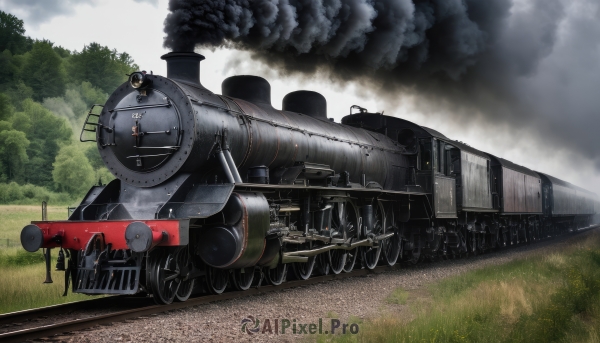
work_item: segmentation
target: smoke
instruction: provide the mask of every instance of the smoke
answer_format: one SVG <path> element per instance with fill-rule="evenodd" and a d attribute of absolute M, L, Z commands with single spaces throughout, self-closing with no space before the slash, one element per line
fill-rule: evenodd
<path fill-rule="evenodd" d="M 326 0 L 319 1 L 300 0 L 171 0 L 169 4 L 170 13 L 165 20 L 165 46 L 175 51 L 192 51 L 196 48 L 233 48 L 250 52 L 252 58 L 281 73 L 305 77 L 319 75 L 341 85 L 350 81 L 358 81 L 371 97 L 381 98 L 393 105 L 402 94 L 418 96 L 422 111 L 441 112 L 448 114 L 447 122 L 482 122 L 509 128 L 510 135 L 530 138 L 535 144 L 550 147 L 544 150 L 566 149 L 589 160 L 600 169 L 600 152 L 597 143 L 597 132 L 600 127 L 600 64 L 600 4 L 593 0 L 570 1 L 566 0 Z"/>
<path fill-rule="evenodd" d="M 178 51 L 192 51 L 195 46 L 218 46 L 230 44 L 238 48 L 257 52 L 264 51 L 265 57 L 287 64 L 299 64 L 296 69 L 309 69 L 324 65 L 340 68 L 352 66 L 360 68 L 353 73 L 355 78 L 381 69 L 394 70 L 409 68 L 427 74 L 442 72 L 454 79 L 458 79 L 477 60 L 497 34 L 495 25 L 507 16 L 510 2 L 506 0 L 491 0 L 483 7 L 478 1 L 446 0 L 419 1 L 415 4 L 411 0 L 381 1 L 359 0 L 328 0 L 322 1 L 300 0 L 259 0 L 255 1 L 237 0 L 205 1 L 171 0 L 169 5 L 170 13 L 165 22 L 165 46 Z"/>

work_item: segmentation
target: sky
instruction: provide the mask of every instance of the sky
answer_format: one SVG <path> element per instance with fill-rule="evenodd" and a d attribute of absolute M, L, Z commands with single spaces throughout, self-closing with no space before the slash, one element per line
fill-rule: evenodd
<path fill-rule="evenodd" d="M 265 77 L 271 84 L 273 106 L 280 109 L 282 98 L 289 92 L 301 89 L 313 90 L 322 93 L 328 100 L 328 116 L 339 122 L 349 111 L 350 106 L 356 104 L 373 111 L 385 111 L 386 115 L 397 116 L 440 131 L 450 138 L 464 142 L 476 148 L 505 158 L 532 169 L 545 172 L 576 184 L 600 194 L 599 160 L 600 150 L 595 140 L 583 140 L 580 132 L 600 130 L 600 95 L 596 98 L 587 94 L 594 93 L 600 79 L 600 48 L 598 41 L 600 30 L 591 23 L 600 21 L 600 9 L 589 1 L 580 1 L 561 7 L 562 12 L 544 12 L 535 16 L 547 19 L 536 26 L 499 38 L 500 43 L 515 47 L 511 60 L 517 60 L 530 49 L 530 44 L 552 39 L 551 48 L 535 50 L 541 52 L 534 65 L 519 75 L 510 86 L 534 105 L 535 110 L 543 113 L 534 120 L 521 120 L 522 113 L 507 113 L 505 118 L 491 117 L 480 108 L 458 107 L 422 93 L 399 88 L 393 91 L 382 89 L 386 85 L 375 85 L 362 79 L 332 80 L 330 74 L 317 72 L 308 74 L 289 72 L 279 67 L 273 68 L 269 61 L 247 51 L 217 48 L 195 50 L 207 57 L 201 64 L 201 83 L 215 93 L 220 93 L 220 84 L 226 77 L 238 74 L 251 74 Z M 13 14 L 25 21 L 26 34 L 35 39 L 48 39 L 65 48 L 80 51 L 87 43 L 96 42 L 129 53 L 141 69 L 164 75 L 167 67 L 159 57 L 168 52 L 164 47 L 164 21 L 169 13 L 167 0 L 0 0 L 0 9 Z M 518 13 L 529 13 L 538 6 L 548 7 L 540 0 L 516 0 L 509 12 L 511 28 L 531 24 L 530 17 L 519 17 Z M 586 115 L 581 117 L 570 109 L 581 103 L 586 103 Z M 560 0 L 549 0 L 545 3 L 561 3 Z M 551 31 L 553 37 L 546 37 L 543 33 Z M 546 22 L 554 23 L 553 27 L 543 26 Z M 555 14 L 558 20 L 547 20 Z"/>

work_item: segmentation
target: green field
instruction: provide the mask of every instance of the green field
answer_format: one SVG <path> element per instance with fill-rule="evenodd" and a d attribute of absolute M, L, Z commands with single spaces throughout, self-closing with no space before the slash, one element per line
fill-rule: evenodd
<path fill-rule="evenodd" d="M 19 240 L 21 229 L 30 222 L 36 220 L 41 220 L 41 206 L 30 206 L 0 205 L 0 276 L 0 313 L 4 313 L 73 301 L 89 299 L 88 296 L 70 294 L 66 297 L 62 297 L 64 286 L 64 272 L 52 271 L 53 284 L 43 284 L 45 277 L 45 264 L 41 250 L 35 253 L 29 253 L 23 250 Z M 48 206 L 48 220 L 63 220 L 67 218 L 67 207 L 54 207 Z M 57 250 L 53 249 L 52 270 L 56 262 Z"/>
<path fill-rule="evenodd" d="M 487 267 L 443 280 L 428 287 L 426 297 L 421 291 L 418 297 L 400 290 L 391 292 L 387 300 L 392 303 L 407 303 L 412 313 L 412 320 L 388 312 L 363 322 L 358 335 L 326 336 L 316 337 L 319 342 L 515 342 L 600 342 L 600 232 L 596 231 L 572 237 L 568 245 L 552 244 L 556 250 L 549 254 L 550 249 L 546 248 L 525 258 L 501 265 Z"/>

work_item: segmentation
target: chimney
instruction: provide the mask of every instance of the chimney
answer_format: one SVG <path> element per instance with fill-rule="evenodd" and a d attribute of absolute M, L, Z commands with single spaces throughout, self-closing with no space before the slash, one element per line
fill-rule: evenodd
<path fill-rule="evenodd" d="M 190 83 L 204 88 L 200 82 L 200 62 L 206 58 L 202 55 L 191 52 L 170 52 L 160 57 L 167 62 L 167 78 Z"/>

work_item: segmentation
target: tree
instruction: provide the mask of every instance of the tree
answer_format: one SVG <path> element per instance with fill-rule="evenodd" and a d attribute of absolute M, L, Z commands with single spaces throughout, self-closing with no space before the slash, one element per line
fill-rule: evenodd
<path fill-rule="evenodd" d="M 50 41 L 36 41 L 33 45 L 33 49 L 27 53 L 26 61 L 21 72 L 21 77 L 27 86 L 31 87 L 33 91 L 33 98 L 38 101 L 42 101 L 44 98 L 62 96 L 66 88 L 66 73 L 62 63 L 62 59 L 54 50 Z"/>
<path fill-rule="evenodd" d="M 86 149 L 85 154 L 87 158 L 94 170 L 97 170 L 101 168 L 105 167 L 105 165 L 99 153 L 98 148 L 96 144 L 92 145 L 90 143 L 90 146 Z"/>
<path fill-rule="evenodd" d="M 50 170 L 52 170 L 52 165 L 59 151 L 60 146 L 70 142 L 73 136 L 73 132 L 67 121 L 54 115 L 40 104 L 30 99 L 26 99 L 22 104 L 23 111 L 15 113 L 12 120 L 13 128 L 25 132 L 27 138 L 30 142 L 27 152 L 29 160 L 25 167 L 27 171 L 25 177 L 25 181 L 40 186 L 49 187 L 53 187 L 53 179 Z"/>
<path fill-rule="evenodd" d="M 70 59 L 69 70 L 69 74 L 73 83 L 79 84 L 83 81 L 88 81 L 94 86 L 99 88 L 106 93 L 112 93 L 119 85 L 127 80 L 127 75 L 138 69 L 130 55 L 126 53 L 118 53 L 116 49 L 111 50 L 107 47 L 101 45 L 97 43 L 92 43 L 84 47 L 80 53 L 75 52 Z"/>
<path fill-rule="evenodd" d="M 98 147 L 95 144 L 90 146 L 85 150 L 85 154 L 92 167 L 96 172 L 95 178 L 102 184 L 106 184 L 115 179 L 114 175 L 107 169 L 98 151 Z"/>
<path fill-rule="evenodd" d="M 27 51 L 31 43 L 31 39 L 24 36 L 25 30 L 23 21 L 19 19 L 15 16 L 0 10 L 0 51 L 4 51 L 6 49 L 10 50 L 14 54 L 19 54 Z"/>
<path fill-rule="evenodd" d="M 16 80 L 18 72 L 18 68 L 14 65 L 13 60 L 13 56 L 11 52 L 7 49 L 0 53 L 0 84 L 2 89 L 4 90 L 11 86 Z"/>
<path fill-rule="evenodd" d="M 92 168 L 83 152 L 73 145 L 62 147 L 53 164 L 52 176 L 55 183 L 63 190 L 73 195 L 81 195 L 91 187 L 96 182 L 95 178 L 96 174 Z"/>
<path fill-rule="evenodd" d="M 98 88 L 93 86 L 90 82 L 85 81 L 81 83 L 81 87 L 79 87 L 79 91 L 82 95 L 83 99 L 86 103 L 86 107 L 88 108 L 95 104 L 99 104 L 103 105 L 108 99 L 108 94 L 104 92 Z M 111 92 L 115 90 L 113 89 Z"/>
<path fill-rule="evenodd" d="M 29 119 L 30 125 L 26 132 L 29 139 L 39 139 L 46 143 L 52 141 L 63 144 L 64 143 L 68 143 L 72 137 L 73 133 L 69 125 L 65 120 L 54 115 L 40 104 L 30 99 L 26 99 L 22 104 L 23 111 L 21 112 Z"/>
<path fill-rule="evenodd" d="M 33 89 L 25 84 L 21 79 L 14 84 L 12 88 L 7 90 L 7 94 L 12 100 L 13 104 L 17 105 L 18 109 L 22 110 L 21 104 L 27 99 L 31 99 L 34 93 Z"/>
<path fill-rule="evenodd" d="M 71 51 L 61 46 L 53 46 L 54 50 L 60 57 L 65 58 L 70 57 L 71 55 Z"/>
<path fill-rule="evenodd" d="M 10 98 L 4 94 L 0 94 L 0 120 L 7 120 L 11 118 L 13 113 L 13 109 L 10 100 Z"/>
<path fill-rule="evenodd" d="M 9 122 L 0 121 L 0 160 L 2 179 L 9 181 L 15 180 L 20 181 L 23 176 L 24 167 L 28 160 L 27 149 L 30 143 L 23 132 L 12 129 Z"/>

